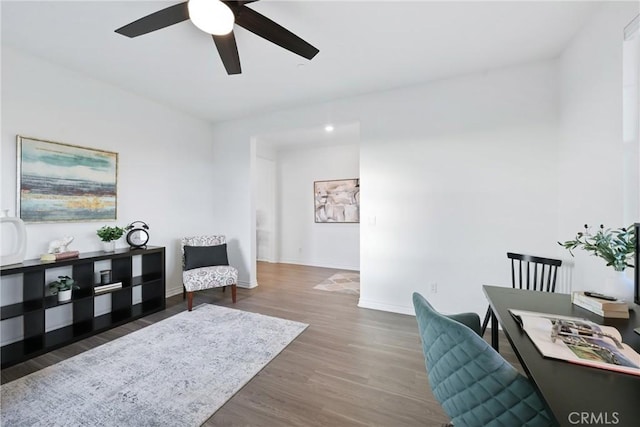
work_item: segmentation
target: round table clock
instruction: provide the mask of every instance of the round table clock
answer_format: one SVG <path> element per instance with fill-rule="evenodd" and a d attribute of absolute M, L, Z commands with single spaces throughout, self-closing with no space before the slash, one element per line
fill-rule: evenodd
<path fill-rule="evenodd" d="M 128 232 L 126 238 L 127 243 L 129 244 L 132 249 L 145 248 L 149 240 L 148 225 L 142 221 L 134 221 L 125 228 Z"/>

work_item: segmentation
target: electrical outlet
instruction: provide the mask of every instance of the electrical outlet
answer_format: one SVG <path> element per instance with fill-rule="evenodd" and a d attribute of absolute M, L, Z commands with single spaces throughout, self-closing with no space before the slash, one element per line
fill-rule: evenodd
<path fill-rule="evenodd" d="M 430 288 L 430 292 L 434 294 L 437 293 L 437 284 L 438 283 L 435 282 L 431 283 Z"/>

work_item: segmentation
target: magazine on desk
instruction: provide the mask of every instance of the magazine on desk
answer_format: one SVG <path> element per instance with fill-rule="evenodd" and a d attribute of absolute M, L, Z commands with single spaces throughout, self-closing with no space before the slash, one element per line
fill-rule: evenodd
<path fill-rule="evenodd" d="M 622 338 L 617 328 L 597 324 L 586 319 L 542 313 L 510 309 L 510 313 L 526 333 L 543 356 L 599 368 L 617 371 L 640 376 L 640 355 L 626 344 L 622 343 Z"/>

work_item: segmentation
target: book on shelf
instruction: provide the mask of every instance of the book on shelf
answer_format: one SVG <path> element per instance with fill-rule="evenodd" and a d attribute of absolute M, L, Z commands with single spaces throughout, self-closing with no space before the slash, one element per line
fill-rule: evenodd
<path fill-rule="evenodd" d="M 47 253 L 40 256 L 41 261 L 57 261 L 61 260 L 74 258 L 79 257 L 79 251 L 65 251 L 67 252 L 53 253 Z"/>
<path fill-rule="evenodd" d="M 94 292 L 97 293 L 105 292 L 117 289 L 122 288 L 122 282 L 114 282 L 116 283 L 112 283 L 103 285 L 98 285 L 94 286 Z"/>
<path fill-rule="evenodd" d="M 583 292 L 572 292 L 572 302 L 573 304 L 590 311 L 603 317 L 614 318 L 629 318 L 629 308 L 627 302 L 619 300 L 614 301 L 610 301 L 588 296 Z"/>
<path fill-rule="evenodd" d="M 510 309 L 510 313 L 529 337 L 543 357 L 557 359 L 588 366 L 631 374 L 640 376 L 640 355 L 633 348 L 622 342 L 622 337 L 616 328 L 602 325 L 580 318 Z"/>

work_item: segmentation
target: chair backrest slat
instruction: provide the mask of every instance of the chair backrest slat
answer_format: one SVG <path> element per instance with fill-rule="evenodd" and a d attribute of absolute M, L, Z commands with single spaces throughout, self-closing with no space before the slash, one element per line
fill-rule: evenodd
<path fill-rule="evenodd" d="M 562 264 L 562 260 L 512 253 L 508 251 L 507 256 L 511 261 L 511 270 L 512 284 L 513 288 L 551 292 L 555 292 L 557 276 L 557 270 Z M 518 271 L 518 279 L 516 282 L 516 268 Z"/>

